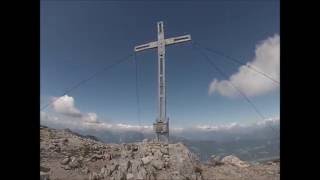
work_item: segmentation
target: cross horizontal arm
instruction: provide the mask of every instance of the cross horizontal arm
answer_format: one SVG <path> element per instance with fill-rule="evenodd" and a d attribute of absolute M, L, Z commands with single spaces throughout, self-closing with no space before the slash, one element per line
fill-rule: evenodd
<path fill-rule="evenodd" d="M 157 43 L 159 42 L 155 41 L 153 42 L 152 42 L 140 45 L 134 47 L 134 51 L 136 52 L 148 49 L 156 48 L 157 47 Z"/>
<path fill-rule="evenodd" d="M 182 35 L 184 36 L 180 36 L 171 38 L 165 39 L 165 44 L 168 45 L 179 43 L 187 41 L 190 41 L 191 39 L 191 35 Z"/>

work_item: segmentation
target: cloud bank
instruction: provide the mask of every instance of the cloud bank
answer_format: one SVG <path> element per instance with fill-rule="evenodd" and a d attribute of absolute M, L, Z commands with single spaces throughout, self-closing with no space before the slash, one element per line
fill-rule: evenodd
<path fill-rule="evenodd" d="M 41 118 L 41 124 L 49 126 L 55 128 L 60 128 L 64 129 L 67 128 L 75 130 L 79 130 L 110 131 L 115 131 L 119 132 L 130 131 L 134 131 L 146 133 L 153 133 L 153 128 L 150 121 L 150 125 L 136 125 L 121 123 L 110 123 L 106 120 L 98 120 L 97 114 L 92 112 L 86 113 L 81 112 L 78 108 L 75 107 L 75 102 L 73 97 L 66 95 L 59 99 L 53 98 L 56 100 L 53 104 L 53 112 L 48 113 L 44 112 L 40 112 Z M 234 131 L 240 129 L 246 129 L 244 130 L 254 129 L 268 125 L 275 124 L 279 122 L 279 116 L 274 118 L 267 119 L 256 123 L 248 124 L 242 124 L 234 122 L 226 124 L 218 125 L 198 125 L 190 128 L 176 127 L 170 127 L 170 131 L 174 134 L 176 133 L 193 132 L 213 132 Z"/>
<path fill-rule="evenodd" d="M 210 96 L 211 95 L 216 92 L 223 96 L 230 97 L 237 97 L 239 96 L 238 92 L 229 84 L 231 83 L 238 88 L 244 93 L 248 96 L 256 96 L 264 94 L 278 88 L 278 85 L 273 82 L 260 74 L 250 69 L 245 66 L 240 66 L 238 70 L 235 74 L 231 75 L 228 80 L 219 80 L 215 79 L 209 84 L 209 88 L 208 92 Z M 256 45 L 255 56 L 252 61 L 247 63 L 247 66 L 253 66 L 258 70 L 263 72 L 271 76 L 275 79 L 279 81 L 280 77 L 280 38 L 278 34 L 275 35 L 266 39 L 262 41 Z"/>
<path fill-rule="evenodd" d="M 55 97 L 53 99 L 53 109 L 58 113 L 60 113 L 68 116 L 77 117 L 81 117 L 82 115 L 78 109 L 74 107 L 74 101 L 73 97 L 67 96 L 69 95 L 65 95 L 59 98 Z"/>
<path fill-rule="evenodd" d="M 109 131 L 139 131 L 143 130 L 147 132 L 152 130 L 152 126 L 145 126 L 133 125 L 121 123 L 117 123 L 113 124 L 105 122 L 95 121 L 89 121 L 90 117 L 86 118 L 69 117 L 65 116 L 61 116 L 58 114 L 49 114 L 45 112 L 41 112 L 41 123 L 45 125 L 51 126 L 57 128 L 68 128 L 76 130 L 82 130 Z"/>
<path fill-rule="evenodd" d="M 75 107 L 75 102 L 73 97 L 66 95 L 59 98 L 57 97 L 52 98 L 53 102 L 52 107 L 53 113 L 40 112 L 41 118 L 41 123 L 55 127 L 63 128 L 78 129 L 84 130 L 87 129 L 100 131 L 98 130 L 108 130 L 115 131 L 119 130 L 124 131 L 139 131 L 142 129 L 151 131 L 153 126 L 143 126 L 124 124 L 122 123 L 112 124 L 98 120 L 97 114 L 93 112 L 85 113 L 81 112 L 78 108 Z"/>
<path fill-rule="evenodd" d="M 74 98 L 70 96 L 66 95 L 65 95 L 61 97 L 60 98 L 56 97 L 53 98 L 53 102 L 52 106 L 54 111 L 59 114 L 64 115 L 64 116 L 74 118 L 85 122 L 92 123 L 98 123 L 98 118 L 96 113 L 91 112 L 87 113 L 83 113 L 75 107 L 74 100 Z"/>
<path fill-rule="evenodd" d="M 235 122 L 219 125 L 199 125 L 194 128 L 194 130 L 213 131 L 231 131 L 237 129 L 243 129 L 248 128 L 246 129 L 251 129 L 268 126 L 269 125 L 275 125 L 279 124 L 280 120 L 280 118 L 278 117 L 272 117 L 274 118 L 269 118 L 264 120 L 249 124 L 243 124 Z"/>

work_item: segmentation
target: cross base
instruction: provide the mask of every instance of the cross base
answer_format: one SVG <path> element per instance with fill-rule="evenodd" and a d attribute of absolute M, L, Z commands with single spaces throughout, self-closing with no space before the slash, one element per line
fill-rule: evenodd
<path fill-rule="evenodd" d="M 169 142 L 169 128 L 168 119 L 166 122 L 160 121 L 155 122 L 153 125 L 153 129 L 155 132 L 157 136 L 157 141 L 163 141 L 161 137 L 163 136 L 165 137 L 164 141 Z"/>

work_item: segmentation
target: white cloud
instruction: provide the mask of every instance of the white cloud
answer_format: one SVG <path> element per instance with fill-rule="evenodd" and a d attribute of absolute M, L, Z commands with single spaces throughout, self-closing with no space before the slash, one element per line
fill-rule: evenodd
<path fill-rule="evenodd" d="M 41 117 L 41 122 L 47 125 L 51 125 L 55 127 L 65 128 L 78 129 L 110 130 L 134 131 L 138 131 L 142 130 L 147 131 L 151 131 L 153 126 L 143 126 L 124 124 L 120 123 L 116 124 L 111 124 L 104 122 L 100 122 L 96 113 L 91 112 L 87 113 L 83 113 L 75 107 L 75 102 L 73 97 L 66 95 L 59 98 L 55 97 L 52 99 L 54 100 L 53 107 L 54 112 L 49 114 L 45 112 L 41 111 L 40 113 Z"/>
<path fill-rule="evenodd" d="M 98 123 L 97 114 L 95 113 L 87 113 L 87 115 L 82 116 L 82 118 L 85 122 L 94 123 Z"/>
<path fill-rule="evenodd" d="M 229 84 L 231 83 L 239 89 L 248 96 L 256 96 L 264 94 L 273 90 L 279 87 L 278 85 L 273 82 L 262 75 L 244 66 L 240 66 L 238 70 L 235 74 L 231 75 L 228 80 L 220 80 L 215 79 L 210 83 L 209 88 L 209 95 L 210 95 L 216 92 L 223 96 L 230 97 L 235 97 L 239 96 L 238 92 Z M 279 81 L 280 77 L 280 39 L 279 35 L 275 34 L 274 36 L 262 41 L 256 46 L 255 55 L 254 59 L 246 64 L 249 66 L 253 66 L 258 70 L 263 72 L 269 75 Z"/>
<path fill-rule="evenodd" d="M 260 127 L 264 127 L 270 125 L 278 124 L 280 122 L 280 118 L 278 117 L 271 117 L 273 118 L 268 118 L 262 121 L 254 122 L 256 123 L 246 124 L 244 123 L 242 124 L 235 122 L 225 124 L 217 125 L 201 125 L 195 126 L 194 130 L 203 131 L 230 131 L 241 128 L 252 129 Z"/>
<path fill-rule="evenodd" d="M 116 123 L 112 124 L 105 121 L 98 121 L 98 117 L 96 113 L 91 112 L 87 113 L 83 113 L 75 107 L 75 102 L 73 97 L 66 95 L 58 99 L 54 96 L 53 100 L 57 100 L 53 104 L 53 108 L 54 112 L 50 114 L 44 112 L 40 112 L 41 114 L 41 122 L 47 125 L 57 127 L 63 128 L 78 129 L 84 130 L 88 129 L 100 131 L 106 130 L 115 131 L 135 131 L 152 132 L 153 130 L 152 125 L 148 126 L 149 125 L 135 125 L 120 123 Z M 184 128 L 174 128 L 174 127 L 170 129 L 173 131 L 180 131 Z"/>
<path fill-rule="evenodd" d="M 105 122 L 91 121 L 84 120 L 81 118 L 54 115 L 45 113 L 46 112 L 41 112 L 41 120 L 42 124 L 55 127 L 64 128 L 68 128 L 77 130 L 84 130 L 107 131 L 138 131 L 146 133 L 153 133 L 152 125 L 136 125 L 121 123 L 113 124 Z M 199 132 L 214 131 L 218 132 L 225 131 L 230 131 L 228 132 L 236 131 L 240 129 L 247 131 L 249 130 L 253 130 L 257 128 L 261 128 L 266 127 L 269 125 L 274 125 L 279 123 L 280 121 L 279 117 L 275 117 L 273 118 L 269 118 L 262 121 L 257 122 L 249 124 L 239 123 L 235 122 L 218 125 L 199 125 L 192 127 L 194 128 L 172 127 L 170 129 L 171 133 L 176 134 L 174 133 L 193 132 Z"/>
<path fill-rule="evenodd" d="M 139 131 L 143 130 L 145 132 L 151 132 L 152 130 L 152 126 L 148 126 L 144 125 L 144 126 L 125 124 L 121 123 L 115 124 L 113 124 L 105 122 L 101 122 L 97 121 L 96 117 L 97 117 L 95 113 L 88 113 L 88 115 L 81 117 L 81 118 L 69 116 L 62 116 L 58 114 L 48 114 L 44 112 L 41 112 L 41 122 L 42 124 L 54 127 L 62 128 L 66 128 L 82 130 L 90 130 L 103 131 L 107 130 L 114 131 Z"/>
<path fill-rule="evenodd" d="M 107 131 L 105 130 L 114 131 L 140 131 L 146 133 L 153 133 L 153 129 L 152 125 L 136 125 L 121 123 L 116 123 L 112 124 L 105 121 L 98 121 L 98 117 L 97 114 L 92 112 L 88 113 L 81 113 L 74 105 L 74 98 L 67 95 L 62 97 L 62 101 L 57 100 L 54 108 L 54 112 L 48 113 L 42 111 L 40 112 L 41 122 L 44 125 L 61 128 L 66 128 L 82 130 L 86 130 Z M 173 133 L 181 133 L 187 131 L 197 132 L 214 131 L 232 131 L 236 129 L 243 128 L 247 128 L 251 129 L 261 127 L 279 122 L 279 117 L 275 117 L 273 118 L 269 118 L 265 120 L 250 124 L 240 124 L 236 122 L 218 125 L 199 125 L 192 128 L 176 127 L 171 127 L 170 130 Z"/>
<path fill-rule="evenodd" d="M 53 109 L 58 113 L 60 113 L 68 116 L 77 117 L 81 117 L 82 115 L 78 109 L 74 107 L 74 101 L 73 97 L 67 96 L 69 95 L 65 95 L 59 98 L 59 99 L 56 97 L 53 98 Z"/>
<path fill-rule="evenodd" d="M 58 114 L 64 115 L 65 116 L 70 117 L 69 120 L 77 121 L 78 122 L 82 121 L 88 123 L 98 123 L 98 117 L 96 113 L 91 112 L 87 113 L 83 113 L 75 107 L 75 105 L 74 98 L 70 96 L 66 95 L 65 95 L 61 97 L 60 98 L 56 97 L 53 98 L 53 110 Z"/>
<path fill-rule="evenodd" d="M 236 127 L 242 126 L 244 125 L 239 125 L 238 123 L 234 122 L 230 123 L 221 125 L 200 125 L 196 126 L 196 129 L 201 130 L 219 131 L 220 130 L 229 130 Z"/>

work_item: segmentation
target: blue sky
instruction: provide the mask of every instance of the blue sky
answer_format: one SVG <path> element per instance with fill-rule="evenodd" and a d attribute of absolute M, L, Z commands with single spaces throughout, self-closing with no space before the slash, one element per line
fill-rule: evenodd
<path fill-rule="evenodd" d="M 166 38 L 186 34 L 191 34 L 193 40 L 207 47 L 237 58 L 244 63 L 252 61 L 255 57 L 256 44 L 279 33 L 279 1 L 251 1 L 187 2 L 183 3 L 175 2 L 152 2 L 74 1 L 41 1 L 41 105 L 47 103 L 50 98 L 59 96 L 68 88 L 100 69 L 133 52 L 133 46 L 157 40 L 156 22 L 160 20 L 164 21 Z M 200 124 L 220 124 L 234 122 L 243 123 L 260 121 L 259 117 L 248 103 L 242 98 L 232 98 L 224 96 L 218 93 L 208 94 L 209 85 L 214 79 L 225 80 L 221 75 L 212 70 L 199 54 L 191 49 L 191 43 L 184 43 L 166 48 L 167 101 L 167 112 L 172 126 L 179 127 L 192 126 Z M 135 85 L 135 65 L 133 59 L 101 74 L 67 95 L 73 97 L 76 108 L 83 113 L 93 112 L 97 114 L 99 120 L 118 123 L 138 124 Z M 139 65 L 139 81 L 141 113 L 141 123 L 148 125 L 155 121 L 157 104 L 156 98 L 157 92 L 156 76 L 157 60 L 156 50 L 150 50 L 136 54 Z M 279 87 L 264 93 L 249 97 L 266 117 L 272 117 L 279 116 Z M 239 66 L 222 57 L 208 53 L 223 70 L 229 76 L 237 73 Z M 53 111 L 51 107 L 45 111 Z"/>

